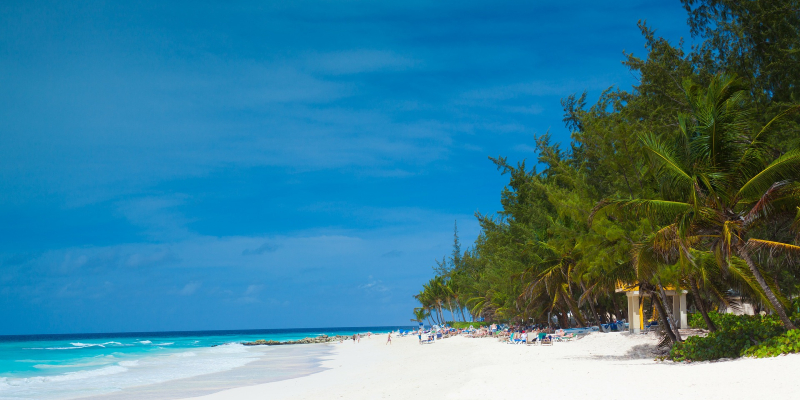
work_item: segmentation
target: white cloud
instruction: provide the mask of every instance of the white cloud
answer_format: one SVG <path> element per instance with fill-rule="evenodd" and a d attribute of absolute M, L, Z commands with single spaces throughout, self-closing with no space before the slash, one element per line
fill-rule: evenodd
<path fill-rule="evenodd" d="M 202 284 L 203 283 L 194 281 L 188 283 L 180 290 L 179 294 L 186 296 L 194 294 L 202 285 Z"/>

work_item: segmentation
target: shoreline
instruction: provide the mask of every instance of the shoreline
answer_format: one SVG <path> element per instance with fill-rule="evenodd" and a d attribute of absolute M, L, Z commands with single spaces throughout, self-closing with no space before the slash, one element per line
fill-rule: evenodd
<path fill-rule="evenodd" d="M 163 386 L 170 382 L 188 380 L 234 370 L 248 376 L 222 376 L 216 386 L 191 394 L 198 395 L 235 387 L 251 385 L 288 377 L 304 375 L 318 370 L 318 362 L 310 363 L 328 352 L 303 346 L 286 346 L 292 344 L 331 342 L 349 338 L 353 333 L 399 328 L 395 327 L 356 327 L 349 331 L 315 328 L 302 331 L 291 329 L 224 331 L 191 331 L 189 336 L 184 336 L 187 332 L 162 332 L 144 336 L 127 333 L 116 333 L 69 335 L 36 335 L 0 340 L 0 348 L 5 356 L 0 366 L 4 373 L 0 378 L 0 399 L 60 400 L 112 396 L 116 393 L 137 391 L 148 386 Z M 295 358 L 302 358 L 304 366 L 300 372 L 289 373 L 287 369 L 295 368 L 299 363 L 295 360 L 281 368 L 281 360 L 262 368 L 260 376 L 254 377 L 253 366 L 266 357 L 276 357 L 281 354 L 293 354 Z M 249 343 L 260 344 L 281 344 L 281 346 L 244 346 Z M 179 388 L 174 385 L 162 391 L 177 393 Z M 184 391 L 181 396 L 169 395 L 174 398 L 189 396 L 190 392 Z M 249 364 L 251 369 L 237 369 Z"/>
<path fill-rule="evenodd" d="M 492 338 L 468 338 L 457 336 L 424 345 L 419 345 L 416 336 L 393 338 L 393 345 L 385 345 L 386 335 L 375 335 L 358 343 L 329 344 L 331 352 L 320 360 L 320 371 L 305 376 L 250 386 L 244 386 L 195 397 L 186 396 L 184 400 L 326 399 L 330 398 L 359 399 L 434 397 L 450 399 L 514 399 L 534 397 L 610 395 L 614 398 L 646 395 L 650 398 L 663 399 L 679 397 L 694 399 L 721 398 L 750 400 L 770 395 L 786 397 L 800 388 L 794 379 L 800 364 L 800 353 L 768 359 L 739 359 L 720 362 L 680 363 L 656 361 L 653 351 L 657 341 L 653 335 L 631 335 L 627 333 L 593 333 L 574 341 L 558 343 L 550 346 L 504 344 Z M 652 391 L 653 385 L 669 384 L 670 390 Z"/>
<path fill-rule="evenodd" d="M 298 378 L 323 371 L 322 360 L 331 355 L 332 349 L 325 342 L 314 346 L 263 346 L 251 347 L 248 351 L 261 353 L 258 358 L 241 366 L 228 370 L 151 384 L 129 387 L 110 393 L 81 397 L 75 400 L 132 400 L 137 399 L 160 400 L 173 400 L 208 395 L 227 390 Z"/>

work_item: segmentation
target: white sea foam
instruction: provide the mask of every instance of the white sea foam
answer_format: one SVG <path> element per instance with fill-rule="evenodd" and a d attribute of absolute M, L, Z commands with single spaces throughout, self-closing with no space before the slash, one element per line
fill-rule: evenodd
<path fill-rule="evenodd" d="M 143 341 L 139 341 L 139 343 L 144 344 L 151 344 L 152 342 L 148 340 L 141 340 Z"/>
<path fill-rule="evenodd" d="M 47 381 L 54 382 L 58 382 L 78 380 L 84 380 L 90 378 L 119 374 L 128 370 L 127 368 L 118 365 L 114 366 L 110 366 L 92 370 L 88 370 L 68 373 L 51 377 L 46 377 Z"/>
<path fill-rule="evenodd" d="M 24 350 L 71 350 L 83 348 L 84 347 L 76 347 L 72 346 L 74 347 L 58 347 L 38 348 L 24 348 Z"/>
<path fill-rule="evenodd" d="M 153 345 L 155 346 L 167 346 L 172 345 L 175 343 L 173 342 L 167 342 L 163 343 L 157 343 Z"/>
<path fill-rule="evenodd" d="M 121 361 L 118 363 L 120 366 L 127 367 L 133 367 L 138 366 L 139 362 L 138 360 L 133 360 L 131 361 Z"/>
<path fill-rule="evenodd" d="M 87 344 L 78 342 L 74 343 L 69 343 L 73 346 L 77 348 L 93 347 L 98 346 L 96 347 L 118 346 L 123 346 L 123 344 L 119 342 L 111 341 L 110 342 L 100 343 L 91 343 Z"/>
<path fill-rule="evenodd" d="M 0 378 L 0 399 L 32 399 L 49 400 L 73 398 L 112 392 L 129 387 L 146 385 L 224 371 L 239 367 L 257 359 L 261 353 L 250 351 L 244 346 L 237 344 L 228 344 L 211 348 L 199 348 L 187 351 L 163 353 L 144 356 L 138 359 L 128 359 L 109 364 L 115 361 L 113 356 L 101 356 L 95 361 L 65 365 L 63 367 L 87 368 L 83 370 L 55 375 L 20 378 Z M 36 366 L 46 369 L 62 367 L 51 364 L 44 364 Z M 91 368 L 93 363 L 103 364 L 106 366 Z M 92 346 L 85 343 L 74 343 L 73 345 Z"/>
<path fill-rule="evenodd" d="M 32 367 L 40 369 L 58 369 L 79 368 L 83 368 L 100 366 L 108 364 L 108 360 L 99 360 L 90 362 L 69 364 L 37 364 Z"/>

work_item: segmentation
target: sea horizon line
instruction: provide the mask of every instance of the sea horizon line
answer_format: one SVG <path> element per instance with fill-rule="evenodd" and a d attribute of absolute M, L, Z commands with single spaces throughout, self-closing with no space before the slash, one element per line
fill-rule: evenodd
<path fill-rule="evenodd" d="M 221 335 L 230 334 L 253 333 L 293 333 L 297 332 L 322 333 L 326 331 L 336 330 L 340 331 L 345 330 L 377 329 L 400 328 L 414 327 L 414 325 L 377 325 L 375 326 L 353 326 L 331 327 L 299 328 L 267 328 L 245 329 L 227 329 L 187 330 L 153 331 L 106 332 L 61 333 L 38 333 L 26 334 L 0 335 L 0 342 L 10 342 L 23 340 L 28 341 L 32 341 L 54 339 L 68 339 L 72 338 L 77 339 L 115 337 L 133 337 L 141 335 L 167 337 L 172 336 L 193 336 L 190 334 L 196 334 L 207 335 L 211 333 Z"/>

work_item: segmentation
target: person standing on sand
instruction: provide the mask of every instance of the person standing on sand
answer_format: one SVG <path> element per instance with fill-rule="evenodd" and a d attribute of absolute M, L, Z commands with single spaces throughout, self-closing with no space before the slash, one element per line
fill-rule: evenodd
<path fill-rule="evenodd" d="M 359 334 L 361 333 L 357 334 L 357 342 L 360 343 L 361 334 Z"/>
<path fill-rule="evenodd" d="M 391 332 L 389 332 L 387 338 L 387 342 L 384 344 L 391 344 Z"/>

